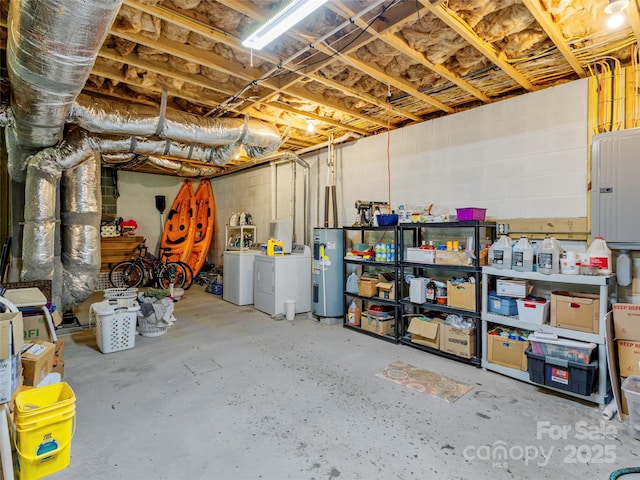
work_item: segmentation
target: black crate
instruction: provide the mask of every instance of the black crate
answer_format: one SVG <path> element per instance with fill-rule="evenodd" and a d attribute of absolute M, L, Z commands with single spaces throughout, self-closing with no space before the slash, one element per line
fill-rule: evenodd
<path fill-rule="evenodd" d="M 581 395 L 588 396 L 592 393 L 595 387 L 597 378 L 598 361 L 593 361 L 589 364 L 583 364 L 559 358 L 535 354 L 531 350 L 529 346 L 525 352 L 528 358 L 528 367 L 529 377 L 531 381 L 537 384 L 552 387 Z"/>

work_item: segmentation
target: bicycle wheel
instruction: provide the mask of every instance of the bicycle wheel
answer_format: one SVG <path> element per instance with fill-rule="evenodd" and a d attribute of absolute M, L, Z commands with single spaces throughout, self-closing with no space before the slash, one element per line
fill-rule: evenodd
<path fill-rule="evenodd" d="M 194 276 L 193 271 L 190 266 L 186 263 L 181 261 L 178 261 L 179 264 L 182 265 L 185 270 L 186 274 L 185 281 L 184 285 L 181 287 L 185 289 L 185 290 L 190 288 L 192 285 L 194 280 Z"/>
<path fill-rule="evenodd" d="M 140 286 L 144 279 L 144 273 L 141 267 L 136 263 L 132 261 L 123 261 L 114 265 L 109 272 L 109 280 L 112 286 L 117 288 L 128 287 L 136 287 Z"/>
<path fill-rule="evenodd" d="M 184 266 L 177 262 L 168 262 L 167 264 L 163 265 L 161 269 L 158 273 L 158 278 L 157 282 L 160 287 L 165 289 L 169 289 L 171 284 L 176 288 L 184 288 L 188 275 L 188 273 Z"/>

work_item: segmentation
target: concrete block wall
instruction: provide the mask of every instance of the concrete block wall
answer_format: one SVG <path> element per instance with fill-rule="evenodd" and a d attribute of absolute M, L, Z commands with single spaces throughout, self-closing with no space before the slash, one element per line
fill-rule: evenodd
<path fill-rule="evenodd" d="M 587 114 L 587 80 L 583 79 L 408 127 L 335 147 L 336 183 L 339 226 L 352 225 L 356 215 L 354 201 L 359 200 L 389 201 L 389 181 L 391 186 L 390 204 L 447 205 L 452 213 L 459 207 L 484 207 L 489 216 L 501 218 L 583 217 L 587 214 L 587 175 L 588 157 Z M 268 223 L 273 217 L 273 195 L 275 190 L 275 216 L 289 219 L 293 208 L 291 199 L 296 198 L 295 216 L 297 239 L 301 243 L 304 235 L 303 215 L 303 169 L 296 168 L 295 197 L 291 194 L 293 169 L 289 163 L 276 166 L 274 187 L 272 167 L 267 165 L 212 180 L 216 203 L 216 226 L 215 245 L 210 256 L 212 262 L 221 264 L 225 244 L 224 227 L 233 211 L 251 212 L 256 224 L 258 241 L 265 242 L 268 237 Z M 181 178 L 121 172 L 119 186 L 118 215 L 138 219 L 140 235 L 154 238 L 159 214 L 155 208 L 154 195 L 165 194 L 170 205 L 182 182 Z M 321 225 L 324 219 L 325 187 L 328 181 L 327 148 L 303 157 L 310 165 L 310 226 Z M 387 170 L 387 147 L 390 151 L 390 177 Z"/>

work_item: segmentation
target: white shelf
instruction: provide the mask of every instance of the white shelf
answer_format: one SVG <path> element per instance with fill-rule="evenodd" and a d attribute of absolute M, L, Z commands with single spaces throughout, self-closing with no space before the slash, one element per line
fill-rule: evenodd
<path fill-rule="evenodd" d="M 541 331 L 547 333 L 553 333 L 560 337 L 572 339 L 604 345 L 605 341 L 604 334 L 599 334 L 589 333 L 555 327 L 548 324 L 540 324 L 524 322 L 515 317 L 501 315 L 488 312 L 482 312 L 482 320 L 492 323 L 499 324 L 516 328 L 535 331 Z"/>
<path fill-rule="evenodd" d="M 500 269 L 493 267 L 484 266 L 482 269 L 483 273 L 496 276 L 512 277 L 522 279 L 560 283 L 582 285 L 593 285 L 600 286 L 612 284 L 615 280 L 615 275 L 596 275 L 592 276 L 588 275 L 578 275 L 554 274 L 548 275 L 536 272 L 522 272 L 509 269 Z"/>
<path fill-rule="evenodd" d="M 581 395 L 544 385 L 538 386 L 601 404 L 605 403 L 606 399 L 608 380 L 606 343 L 605 338 L 605 320 L 608 309 L 608 300 L 611 287 L 615 282 L 615 275 L 601 276 L 554 274 L 547 275 L 536 272 L 523 272 L 484 266 L 482 270 L 482 358 L 481 363 L 482 367 L 535 385 L 539 384 L 530 381 L 528 372 L 518 370 L 490 363 L 487 359 L 487 339 L 488 323 L 536 331 L 540 330 L 546 333 L 553 333 L 560 337 L 588 342 L 597 343 L 598 371 L 596 393 L 589 396 Z M 546 324 L 539 324 L 522 321 L 515 317 L 501 315 L 488 312 L 488 292 L 489 276 L 502 277 L 507 277 L 530 280 L 536 282 L 546 282 L 562 284 L 576 285 L 578 291 L 583 287 L 592 288 L 597 286 L 600 301 L 598 334 L 584 332 L 556 327 Z"/>
<path fill-rule="evenodd" d="M 229 237 L 235 232 L 239 232 L 242 245 L 242 239 L 244 239 L 245 231 L 249 231 L 252 232 L 251 237 L 251 244 L 256 242 L 256 225 L 241 225 L 235 226 L 225 225 L 225 237 L 226 247 L 225 247 L 227 251 L 246 251 L 250 249 L 250 245 L 237 247 L 233 246 L 229 246 Z"/>
<path fill-rule="evenodd" d="M 542 385 L 531 381 L 528 372 L 510 368 L 488 362 L 484 357 L 481 362 L 481 367 L 487 370 L 493 371 L 519 380 L 541 388 L 547 389 L 574 397 L 580 398 L 584 400 L 600 404 L 604 404 L 606 397 L 598 392 L 593 393 L 589 396 L 586 396 L 545 385 Z"/>

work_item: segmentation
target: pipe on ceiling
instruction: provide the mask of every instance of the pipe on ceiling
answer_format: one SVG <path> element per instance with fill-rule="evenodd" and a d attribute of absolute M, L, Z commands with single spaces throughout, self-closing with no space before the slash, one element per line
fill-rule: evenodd
<path fill-rule="evenodd" d="M 186 147 L 194 151 L 195 158 L 210 163 L 221 165 L 233 160 L 242 146 L 249 157 L 256 158 L 271 154 L 281 146 L 282 139 L 277 128 L 264 122 L 247 118 L 215 118 L 203 117 L 171 109 L 162 112 L 152 107 L 94 98 L 81 94 L 71 109 L 67 121 L 94 133 L 150 137 L 155 136 L 177 143 L 184 142 Z M 161 155 L 174 155 L 168 152 L 156 152 Z M 199 148 L 204 150 L 198 154 Z"/>
<path fill-rule="evenodd" d="M 29 148 L 43 148 L 56 144 L 62 137 L 66 117 L 74 101 L 84 86 L 89 76 L 97 55 L 122 4 L 122 0 L 13 0 L 9 3 L 7 51 L 7 65 L 12 90 L 11 105 L 15 121 L 16 135 L 20 145 Z"/>

